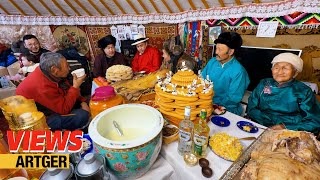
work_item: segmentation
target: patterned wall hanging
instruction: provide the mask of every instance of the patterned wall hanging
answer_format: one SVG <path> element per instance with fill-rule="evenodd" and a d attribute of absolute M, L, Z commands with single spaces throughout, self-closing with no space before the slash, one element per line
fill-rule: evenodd
<path fill-rule="evenodd" d="M 89 46 L 87 37 L 84 26 L 50 26 L 51 30 L 55 39 L 59 46 L 59 49 L 63 49 L 67 48 L 74 47 L 82 54 L 85 55 L 89 54 Z"/>
<path fill-rule="evenodd" d="M 256 29 L 259 24 L 259 22 L 264 21 L 278 21 L 281 28 L 289 27 L 294 28 L 305 28 L 310 27 L 308 28 L 318 27 L 320 24 L 320 13 L 310 13 L 296 12 L 291 14 L 278 17 L 262 18 L 251 17 L 233 18 L 221 19 L 219 20 L 215 19 L 207 20 L 206 22 L 209 27 L 216 26 L 223 26 L 227 28 L 232 30 L 235 29 Z"/>
<path fill-rule="evenodd" d="M 148 43 L 153 46 L 156 47 L 162 52 L 163 44 L 164 41 L 169 38 L 177 35 L 177 25 L 175 24 L 151 24 L 145 26 L 146 36 L 147 37 L 149 38 Z"/>
<path fill-rule="evenodd" d="M 298 11 L 310 13 L 319 13 L 320 4 L 320 0 L 286 0 L 284 1 L 280 1 L 269 3 L 252 3 L 239 6 L 221 7 L 213 7 L 209 9 L 204 9 L 192 10 L 176 13 L 153 13 L 141 15 L 129 14 L 124 14 L 108 16 L 32 16 L 10 15 L 6 15 L 0 14 L 0 24 L 9 25 L 14 25 L 18 24 L 25 25 L 101 25 L 124 24 L 139 24 L 162 23 L 176 24 L 185 22 L 200 21 L 210 19 L 226 19 L 230 18 L 253 17 L 263 18 L 268 17 L 278 17 L 293 13 Z"/>
<path fill-rule="evenodd" d="M 203 29 L 202 33 L 203 35 L 202 50 L 202 57 L 200 58 L 202 62 L 201 63 L 201 69 L 204 68 L 204 67 L 207 63 L 209 59 L 208 60 L 209 55 L 209 51 L 208 53 L 209 47 L 209 37 L 208 39 L 209 35 L 209 28 L 205 28 L 203 25 Z"/>
<path fill-rule="evenodd" d="M 186 49 L 186 53 L 190 55 L 193 58 L 197 59 L 199 56 L 199 48 L 202 41 L 202 36 L 201 21 L 196 21 L 194 22 L 190 22 L 185 24 L 187 27 L 185 31 L 187 32 L 185 44 Z"/>
<path fill-rule="evenodd" d="M 89 41 L 90 45 L 90 49 L 92 50 L 91 58 L 92 56 L 93 58 L 99 54 L 102 53 L 100 49 L 98 46 L 97 41 L 103 37 L 111 33 L 110 27 L 106 26 L 86 26 L 86 31 Z"/>

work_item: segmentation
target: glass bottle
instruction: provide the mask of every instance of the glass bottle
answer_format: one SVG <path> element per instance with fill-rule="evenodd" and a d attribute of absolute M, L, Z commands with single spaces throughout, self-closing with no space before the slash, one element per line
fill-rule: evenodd
<path fill-rule="evenodd" d="M 194 141 L 193 146 L 193 152 L 198 158 L 207 156 L 206 155 L 206 150 L 207 148 L 209 135 L 210 129 L 206 122 L 206 117 L 207 113 L 205 109 L 202 109 L 200 113 L 200 118 L 199 123 L 195 125 L 194 131 L 194 135 L 193 140 Z"/>
<path fill-rule="evenodd" d="M 190 119 L 191 106 L 186 106 L 185 109 L 184 119 L 179 123 L 179 136 L 178 147 L 178 151 L 180 155 L 183 155 L 187 153 L 191 153 L 192 151 L 192 140 L 193 134 L 192 136 L 194 126 L 193 122 Z"/>

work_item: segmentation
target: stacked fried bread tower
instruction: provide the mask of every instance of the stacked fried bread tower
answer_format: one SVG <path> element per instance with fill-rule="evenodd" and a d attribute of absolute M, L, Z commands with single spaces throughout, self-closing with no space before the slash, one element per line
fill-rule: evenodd
<path fill-rule="evenodd" d="M 114 65 L 110 67 L 109 67 L 106 72 L 106 77 L 108 80 L 115 81 L 128 80 L 132 78 L 133 76 L 132 68 L 124 65 Z"/>
<path fill-rule="evenodd" d="M 155 102 L 160 108 L 160 112 L 174 124 L 178 124 L 184 117 L 184 112 L 185 106 L 190 106 L 191 110 L 190 119 L 195 120 L 200 113 L 201 109 L 206 109 L 209 117 L 213 111 L 212 104 L 212 98 L 214 94 L 213 89 L 213 83 L 208 79 L 203 79 L 200 74 L 200 72 L 198 77 L 192 70 L 186 69 L 182 69 L 172 76 L 171 77 L 171 72 L 167 73 L 167 77 L 163 80 L 158 77 L 158 82 L 155 87 L 156 94 L 155 98 Z"/>

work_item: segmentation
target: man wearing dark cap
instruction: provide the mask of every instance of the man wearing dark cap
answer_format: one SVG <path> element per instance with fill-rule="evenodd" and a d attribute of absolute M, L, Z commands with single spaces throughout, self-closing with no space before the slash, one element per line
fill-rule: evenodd
<path fill-rule="evenodd" d="M 99 40 L 98 42 L 98 46 L 101 50 L 103 53 L 95 57 L 94 65 L 93 70 L 93 76 L 96 77 L 100 77 L 98 76 L 105 77 L 106 75 L 106 70 L 110 67 L 114 65 L 128 65 L 128 61 L 123 54 L 119 53 L 115 51 L 116 38 L 111 35 L 107 35 Z"/>
<path fill-rule="evenodd" d="M 241 116 L 242 111 L 242 107 L 240 103 L 247 88 L 250 82 L 248 74 L 244 68 L 237 60 L 234 56 L 235 52 L 240 48 L 242 44 L 242 40 L 241 36 L 237 33 L 233 32 L 225 32 L 220 34 L 218 38 L 214 42 L 216 45 L 216 56 L 211 59 L 204 68 L 201 75 L 205 78 L 209 77 L 209 78 L 214 84 L 214 88 L 215 94 L 213 98 L 213 103 L 220 105 L 225 107 L 228 111 Z"/>
<path fill-rule="evenodd" d="M 135 42 L 131 45 L 135 45 L 137 49 L 137 52 L 134 57 L 132 61 L 132 68 L 134 72 L 139 72 L 143 71 L 147 73 L 153 72 L 159 69 L 161 65 L 162 59 L 161 61 L 161 56 L 160 51 L 156 48 L 149 46 L 148 47 L 147 40 L 150 39 L 143 36 L 145 35 L 139 34 L 134 38 Z"/>

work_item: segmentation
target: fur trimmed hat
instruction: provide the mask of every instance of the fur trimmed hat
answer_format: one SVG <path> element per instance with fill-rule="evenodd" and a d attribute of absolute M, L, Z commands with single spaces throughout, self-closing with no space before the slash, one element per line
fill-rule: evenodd
<path fill-rule="evenodd" d="M 116 38 L 111 35 L 108 35 L 104 37 L 99 40 L 98 41 L 98 47 L 102 49 L 105 49 L 108 45 L 113 44 L 115 47 L 116 42 Z"/>
<path fill-rule="evenodd" d="M 217 38 L 214 42 L 215 44 L 219 44 L 218 43 L 227 45 L 228 47 L 232 49 L 236 49 L 240 48 L 243 42 L 242 38 L 241 37 L 238 33 L 234 32 L 224 32 L 219 35 L 218 40 Z"/>

